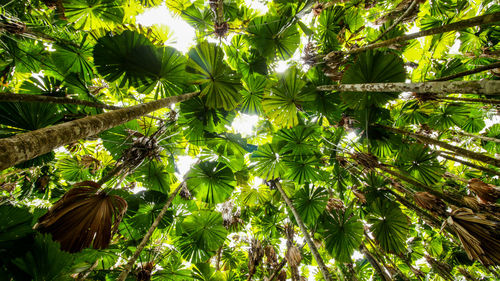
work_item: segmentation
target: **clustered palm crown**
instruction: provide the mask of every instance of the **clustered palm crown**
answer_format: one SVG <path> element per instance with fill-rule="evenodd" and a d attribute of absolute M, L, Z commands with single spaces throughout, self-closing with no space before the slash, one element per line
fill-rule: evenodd
<path fill-rule="evenodd" d="M 498 114 L 500 102 L 500 6 L 497 1 L 433 0 L 253 1 L 231 0 L 31 0 L 2 2 L 0 20 L 0 274 L 5 280 L 492 280 L 500 278 L 500 126 Z M 155 11 L 191 26 L 195 42 L 186 50 L 176 49 L 176 35 L 187 31 L 172 25 L 145 25 L 138 19 Z"/>

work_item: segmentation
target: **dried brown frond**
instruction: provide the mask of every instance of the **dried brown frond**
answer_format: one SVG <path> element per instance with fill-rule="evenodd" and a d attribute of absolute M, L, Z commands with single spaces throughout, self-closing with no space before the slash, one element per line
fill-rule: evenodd
<path fill-rule="evenodd" d="M 284 270 L 280 271 L 280 272 L 277 278 L 278 281 L 285 281 L 287 278 L 287 274 L 285 270 Z"/>
<path fill-rule="evenodd" d="M 345 66 L 347 61 L 347 58 L 344 53 L 339 51 L 340 52 L 331 52 L 327 54 L 324 58 L 325 63 L 326 67 L 324 70 L 325 75 L 331 79 L 335 81 L 337 81 L 341 80 L 344 71 L 340 69 L 342 68 L 341 67 Z"/>
<path fill-rule="evenodd" d="M 414 195 L 414 199 L 417 205 L 429 211 L 434 215 L 446 216 L 447 211 L 446 213 L 447 208 L 446 204 L 440 199 L 437 197 L 433 195 L 428 192 L 416 192 Z"/>
<path fill-rule="evenodd" d="M 248 266 L 250 278 L 254 274 L 255 274 L 257 266 L 259 265 L 264 255 L 264 251 L 261 243 L 258 239 L 252 238 L 251 241 L 248 256 L 249 260 L 248 261 Z"/>
<path fill-rule="evenodd" d="M 277 255 L 275 251 L 273 246 L 269 244 L 264 249 L 265 254 L 266 258 L 266 263 L 270 266 L 274 268 L 277 264 L 278 260 L 277 259 Z"/>
<path fill-rule="evenodd" d="M 241 212 L 240 210 L 234 208 L 233 202 L 229 200 L 223 203 L 221 208 L 221 212 L 223 220 L 223 224 L 226 228 L 227 229 L 231 229 L 236 230 L 239 226 L 243 224 L 243 220 L 240 218 Z"/>
<path fill-rule="evenodd" d="M 46 188 L 50 181 L 50 176 L 48 175 L 42 175 L 36 180 L 35 184 L 35 188 L 41 192 L 43 192 L 47 189 Z"/>
<path fill-rule="evenodd" d="M 96 182 L 87 181 L 76 184 L 59 200 L 51 207 L 47 213 L 40 218 L 35 228 L 41 232 L 52 234 L 53 239 L 61 243 L 61 249 L 70 252 L 78 252 L 92 245 L 95 249 L 102 249 L 108 247 L 111 240 L 112 234 L 116 232 L 123 216 L 127 208 L 127 202 L 120 197 L 99 191 L 100 186 Z"/>
<path fill-rule="evenodd" d="M 185 182 L 182 182 L 183 185 L 179 193 L 180 197 L 185 200 L 190 200 L 192 199 L 192 195 L 187 186 Z"/>
<path fill-rule="evenodd" d="M 460 272 L 460 274 L 464 276 L 467 281 L 475 281 L 478 279 L 475 277 L 464 268 L 460 267 L 457 267 L 459 272 Z"/>
<path fill-rule="evenodd" d="M 10 193 L 11 192 L 15 189 L 16 185 L 16 183 L 5 182 L 0 184 L 0 190 L 4 190 Z"/>
<path fill-rule="evenodd" d="M 80 156 L 80 163 L 83 167 L 88 168 L 91 174 L 95 174 L 95 172 L 101 168 L 101 161 L 100 161 L 92 156 L 90 155 L 82 155 L 84 156 Z"/>
<path fill-rule="evenodd" d="M 343 201 L 337 198 L 329 198 L 328 202 L 326 206 L 327 211 L 331 212 L 334 211 L 342 211 L 342 213 L 345 209 L 345 207 Z"/>
<path fill-rule="evenodd" d="M 214 33 L 217 37 L 221 38 L 225 37 L 229 29 L 229 26 L 227 22 L 224 22 L 220 23 L 215 23 L 214 26 Z"/>
<path fill-rule="evenodd" d="M 476 213 L 467 208 L 458 208 L 452 212 L 450 216 L 446 219 L 445 224 L 449 226 L 457 235 L 468 256 L 472 260 L 476 260 L 487 266 L 500 264 L 500 220 L 494 216 L 483 213 Z"/>
<path fill-rule="evenodd" d="M 312 43 L 314 42 L 308 42 L 304 48 L 303 53 L 302 59 L 306 65 L 313 66 L 317 63 L 317 59 L 318 55 L 317 52 L 317 47 Z"/>
<path fill-rule="evenodd" d="M 293 267 L 297 267 L 299 265 L 302 258 L 300 251 L 297 246 L 290 246 L 287 251 L 285 257 L 289 265 Z"/>
<path fill-rule="evenodd" d="M 151 280 L 152 270 L 153 272 L 154 266 L 154 262 L 148 262 L 144 264 L 143 264 L 139 271 L 137 273 L 137 281 L 147 281 Z"/>
<path fill-rule="evenodd" d="M 462 198 L 465 205 L 466 206 L 475 211 L 479 211 L 482 209 L 481 206 L 481 205 L 475 197 L 469 196 L 465 196 Z"/>
<path fill-rule="evenodd" d="M 357 152 L 353 154 L 351 154 L 351 158 L 354 160 L 363 167 L 369 170 L 375 169 L 375 168 L 379 166 L 378 158 L 372 154 L 368 153 Z"/>
<path fill-rule="evenodd" d="M 358 199 L 361 204 L 365 204 L 367 202 L 364 193 L 354 187 L 352 188 L 351 189 L 353 193 Z"/>
<path fill-rule="evenodd" d="M 415 99 L 422 103 L 430 101 L 435 101 L 439 99 L 435 93 L 419 93 L 413 92 L 412 95 L 414 98 Z"/>
<path fill-rule="evenodd" d="M 496 202 L 500 197 L 500 190 L 495 186 L 491 184 L 484 183 L 484 182 L 476 178 L 474 178 L 469 180 L 468 184 L 468 188 L 472 191 L 485 203 L 496 203 Z"/>
<path fill-rule="evenodd" d="M 324 9 L 325 7 L 326 6 L 322 3 L 319 2 L 315 4 L 312 9 L 314 16 L 319 16 Z"/>
<path fill-rule="evenodd" d="M 425 255 L 425 257 L 426 261 L 430 264 L 433 270 L 446 280 L 448 280 L 453 281 L 454 279 L 452 273 L 451 275 L 452 268 L 453 270 L 452 266 L 451 266 L 446 263 L 441 262 L 433 258 L 428 255 Z"/>

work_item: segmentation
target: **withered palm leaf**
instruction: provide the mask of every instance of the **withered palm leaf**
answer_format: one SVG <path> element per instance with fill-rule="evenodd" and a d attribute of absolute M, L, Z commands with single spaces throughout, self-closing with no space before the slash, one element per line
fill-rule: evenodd
<path fill-rule="evenodd" d="M 459 238 L 469 258 L 480 261 L 484 266 L 493 265 L 500 265 L 500 237 L 500 221 L 494 217 L 481 213 L 475 213 L 471 210 L 467 208 L 460 208 L 451 212 L 451 216 L 447 218 L 446 222 L 455 232 Z"/>
<path fill-rule="evenodd" d="M 61 249 L 70 252 L 78 252 L 92 245 L 95 249 L 102 249 L 108 247 L 113 233 L 117 230 L 119 224 L 123 216 L 127 209 L 127 202 L 120 197 L 107 194 L 99 190 L 100 186 L 96 182 L 87 181 L 78 183 L 50 208 L 48 212 L 39 219 L 36 229 L 44 233 L 51 233 L 54 240 L 61 242 Z"/>

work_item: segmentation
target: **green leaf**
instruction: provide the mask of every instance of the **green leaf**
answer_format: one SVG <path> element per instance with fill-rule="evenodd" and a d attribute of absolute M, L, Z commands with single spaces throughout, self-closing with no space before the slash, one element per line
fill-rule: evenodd
<path fill-rule="evenodd" d="M 104 28 L 105 29 L 111 29 L 116 24 L 122 23 L 124 17 L 124 13 L 121 1 L 113 0 L 63 0 L 64 10 L 64 14 L 67 18 L 68 22 L 73 23 L 76 29 L 81 29 L 88 30 Z"/>
<path fill-rule="evenodd" d="M 139 169 L 138 173 L 143 175 L 139 180 L 143 182 L 144 186 L 149 189 L 159 191 L 168 195 L 170 191 L 170 185 L 176 181 L 173 171 L 168 171 L 167 167 L 161 163 L 156 161 L 150 161 Z"/>
<path fill-rule="evenodd" d="M 280 158 L 277 147 L 271 144 L 263 144 L 251 155 L 251 159 L 255 161 L 252 167 L 255 171 L 256 175 L 266 180 L 276 179 L 284 175 L 285 167 L 283 162 Z"/>
<path fill-rule="evenodd" d="M 363 236 L 363 223 L 359 219 L 357 215 L 355 215 L 351 209 L 346 209 L 345 212 L 340 211 L 331 213 L 326 217 L 326 221 L 324 227 L 325 246 L 329 253 L 339 262 L 351 262 L 351 257 L 355 250 L 357 250 L 361 244 Z"/>
<path fill-rule="evenodd" d="M 24 237 L 33 232 L 31 224 L 32 216 L 28 210 L 23 208 L 20 208 L 8 205 L 2 205 L 0 208 L 0 246 L 3 248 L 7 248 L 9 243 L 12 243 L 13 240 L 17 240 Z"/>
<path fill-rule="evenodd" d="M 264 56 L 268 58 L 272 58 L 275 56 L 282 60 L 286 60 L 292 57 L 300 42 L 300 36 L 295 23 L 290 25 L 291 18 L 274 16 L 262 16 L 254 19 L 248 24 L 247 31 L 250 34 L 248 39 L 255 48 Z"/>
<path fill-rule="evenodd" d="M 396 254 L 404 253 L 406 250 L 406 241 L 409 229 L 407 217 L 402 212 L 396 203 L 378 198 L 370 206 L 370 211 L 367 220 L 371 225 L 370 230 L 373 234 L 376 240 L 385 251 Z"/>
<path fill-rule="evenodd" d="M 32 280 L 41 281 L 62 280 L 63 278 L 62 274 L 67 270 L 73 259 L 71 254 L 60 250 L 60 245 L 58 242 L 54 242 L 49 234 L 38 234 L 35 238 L 35 242 L 29 252 L 24 257 L 13 260 L 13 263 L 32 277 Z"/>
<path fill-rule="evenodd" d="M 204 211 L 193 212 L 193 214 L 185 218 L 181 225 L 182 235 L 176 241 L 180 249 L 182 256 L 192 262 L 204 262 L 213 255 L 218 248 L 223 245 L 227 235 L 227 231 L 223 225 L 223 220 L 221 214 L 213 211 L 203 210 Z"/>
<path fill-rule="evenodd" d="M 277 127 L 292 127 L 298 124 L 298 118 L 297 116 L 298 110 L 304 102 L 311 101 L 315 98 L 310 92 L 305 92 L 301 91 L 306 83 L 302 78 L 302 76 L 296 68 L 292 68 L 287 70 L 284 74 L 280 75 L 278 85 L 272 88 L 270 93 L 265 95 L 263 102 L 263 107 L 266 114 L 273 122 Z"/>
<path fill-rule="evenodd" d="M 188 172 L 187 177 L 188 178 L 187 183 L 188 188 L 194 195 L 197 199 L 210 204 L 215 204 L 224 202 L 232 193 L 236 183 L 233 172 L 223 163 L 212 161 L 214 162 L 203 162 L 195 166 Z"/>
<path fill-rule="evenodd" d="M 185 69 L 186 65 L 186 58 L 179 52 L 171 47 L 157 47 L 150 42 L 145 36 L 128 30 L 117 36 L 107 36 L 99 38 L 97 44 L 94 49 L 94 59 L 98 72 L 111 82 L 120 81 L 120 87 L 124 87 L 130 85 L 137 88 L 138 91 L 146 94 L 152 92 L 162 97 L 174 96 L 182 93 L 185 87 L 186 75 Z"/>
<path fill-rule="evenodd" d="M 396 166 L 404 172 L 408 174 L 427 185 L 432 185 L 438 182 L 441 178 L 444 172 L 443 168 L 438 161 L 436 153 L 431 153 L 428 148 L 421 144 L 415 144 L 401 150 L 396 161 Z"/>
<path fill-rule="evenodd" d="M 380 51 L 368 51 L 358 55 L 355 64 L 349 65 L 342 78 L 342 84 L 378 83 L 389 82 L 404 82 L 406 77 L 403 60 L 394 54 Z M 399 95 L 396 93 L 378 93 L 356 92 L 342 92 L 341 96 L 345 103 L 351 108 L 357 110 L 366 108 L 372 106 L 380 107 L 386 104 L 390 100 L 394 99 Z"/>
<path fill-rule="evenodd" d="M 189 59 L 187 65 L 187 71 L 196 75 L 196 77 L 193 82 L 197 84 L 201 84 L 202 89 L 200 97 L 206 96 L 206 105 L 212 108 L 223 108 L 228 111 L 234 109 L 239 104 L 241 96 L 239 92 L 241 88 L 240 76 L 230 69 L 223 61 L 224 55 L 223 50 L 215 44 L 206 42 L 202 42 L 188 52 Z"/>
<path fill-rule="evenodd" d="M 310 186 L 306 184 L 303 188 L 299 189 L 294 195 L 293 200 L 293 204 L 295 208 L 306 225 L 312 227 L 316 224 L 319 217 L 324 211 L 328 201 L 328 193 L 325 188 L 319 187 L 315 188 Z"/>
<path fill-rule="evenodd" d="M 254 73 L 243 79 L 243 85 L 244 89 L 241 91 L 242 97 L 242 101 L 240 105 L 239 110 L 244 113 L 251 114 L 255 114 L 259 115 L 263 112 L 262 105 L 262 100 L 268 84 L 266 77 L 257 73 Z"/>

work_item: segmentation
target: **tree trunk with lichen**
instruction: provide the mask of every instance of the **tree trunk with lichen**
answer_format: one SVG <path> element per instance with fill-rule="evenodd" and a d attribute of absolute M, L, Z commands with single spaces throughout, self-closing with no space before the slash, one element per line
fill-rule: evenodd
<path fill-rule="evenodd" d="M 496 12 L 494 13 L 488 14 L 444 25 L 438 27 L 425 30 L 410 34 L 399 36 L 382 42 L 371 44 L 344 52 L 340 52 L 346 55 L 351 54 L 359 53 L 367 50 L 380 48 L 387 47 L 405 42 L 406 41 L 426 36 L 444 33 L 447 32 L 461 30 L 471 27 L 478 26 L 500 22 L 500 12 Z M 323 59 L 327 60 L 338 55 L 339 51 L 333 51 L 326 55 Z"/>
<path fill-rule="evenodd" d="M 323 91 L 361 92 L 405 92 L 424 93 L 445 94 L 462 93 L 473 94 L 496 95 L 500 95 L 500 81 L 492 80 L 485 80 L 481 81 L 461 81 L 429 82 L 407 83 L 400 82 L 386 83 L 375 83 L 353 84 L 327 85 L 318 86 L 316 90 Z"/>
<path fill-rule="evenodd" d="M 282 188 L 280 182 L 275 182 L 277 188 L 285 202 L 292 212 L 293 215 L 297 222 L 306 242 L 310 249 L 312 254 L 316 261 L 323 276 L 326 281 L 332 281 L 331 276 L 325 264 L 314 243 L 311 238 L 307 229 L 305 225 L 297 211 L 293 205 L 291 201 Z"/>
<path fill-rule="evenodd" d="M 460 147 L 454 146 L 448 143 L 434 139 L 430 137 L 420 134 L 400 129 L 386 126 L 382 125 L 379 125 L 380 127 L 396 133 L 409 136 L 414 138 L 423 143 L 428 144 L 435 145 L 454 152 L 458 155 L 471 159 L 483 162 L 484 163 L 498 167 L 500 167 L 500 160 L 483 154 L 471 151 Z"/>
<path fill-rule="evenodd" d="M 0 139 L 0 171 L 17 164 L 34 158 L 49 152 L 56 148 L 76 141 L 80 139 L 94 135 L 111 128 L 138 118 L 149 113 L 168 106 L 174 103 L 182 102 L 198 95 L 198 91 L 177 96 L 169 97 L 151 102 L 87 117 L 69 122 L 64 123 L 13 136 L 8 138 Z"/>

